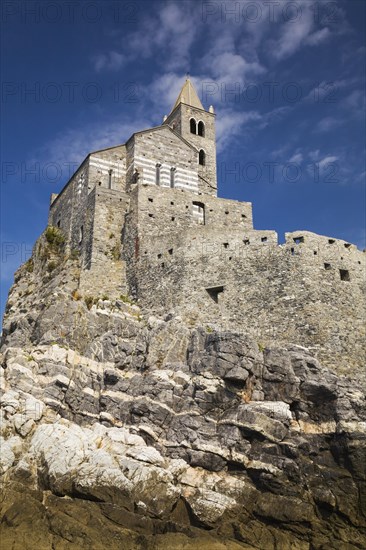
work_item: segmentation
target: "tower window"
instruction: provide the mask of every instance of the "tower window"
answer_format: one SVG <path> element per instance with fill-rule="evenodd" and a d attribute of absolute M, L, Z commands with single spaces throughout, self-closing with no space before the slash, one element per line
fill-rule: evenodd
<path fill-rule="evenodd" d="M 201 120 L 198 124 L 198 135 L 204 137 L 205 135 L 205 126 L 203 122 Z"/>
<path fill-rule="evenodd" d="M 190 132 L 193 134 L 197 134 L 197 125 L 195 119 L 191 118 L 190 121 Z"/>
<path fill-rule="evenodd" d="M 111 168 L 108 172 L 108 188 L 111 189 L 112 189 L 112 175 L 113 171 Z"/>
<path fill-rule="evenodd" d="M 173 188 L 174 188 L 175 184 L 175 176 L 176 168 L 174 167 L 173 166 L 170 170 L 170 187 Z"/>
<path fill-rule="evenodd" d="M 161 169 L 161 165 L 162 164 L 158 163 L 156 165 L 156 185 L 160 186 L 160 177 Z"/>
<path fill-rule="evenodd" d="M 193 204 L 193 217 L 195 221 L 197 221 L 198 224 L 205 225 L 205 207 L 203 203 L 194 201 Z"/>
<path fill-rule="evenodd" d="M 206 162 L 206 157 L 205 153 L 203 149 L 202 148 L 199 152 L 199 164 L 203 166 L 205 166 Z"/>

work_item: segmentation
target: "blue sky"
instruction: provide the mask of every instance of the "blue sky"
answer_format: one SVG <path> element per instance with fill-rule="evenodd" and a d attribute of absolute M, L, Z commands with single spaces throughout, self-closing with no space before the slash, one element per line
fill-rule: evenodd
<path fill-rule="evenodd" d="M 313 2 L 308 0 L 242 1 L 121 1 L 4 0 L 1 6 L 2 38 L 2 77 L 1 242 L 1 312 L 16 268 L 28 258 L 33 244 L 46 225 L 50 193 L 61 189 L 82 159 L 91 151 L 125 142 L 134 131 L 160 124 L 164 115 L 169 113 L 188 72 L 206 108 L 212 103 L 217 114 L 219 196 L 253 202 L 255 228 L 275 229 L 283 242 L 285 231 L 304 229 L 344 239 L 365 248 L 365 1 L 359 0 Z"/>

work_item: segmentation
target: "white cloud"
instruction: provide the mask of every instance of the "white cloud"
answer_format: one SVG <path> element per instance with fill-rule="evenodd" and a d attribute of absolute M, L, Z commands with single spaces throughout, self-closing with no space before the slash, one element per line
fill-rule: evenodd
<path fill-rule="evenodd" d="M 302 162 L 303 161 L 303 157 L 302 153 L 298 152 L 297 152 L 290 158 L 288 162 L 291 163 L 298 163 L 298 164 Z"/>
<path fill-rule="evenodd" d="M 337 25 L 333 24 L 332 20 L 317 21 L 316 15 L 314 11 L 314 4 L 306 0 L 299 0 L 293 3 L 293 11 L 285 7 L 292 3 L 283 3 L 285 16 L 292 18 L 278 24 L 276 29 L 277 33 L 277 38 L 269 38 L 267 42 L 267 52 L 279 61 L 291 56 L 304 46 L 317 46 L 329 39 L 334 33 L 338 32 L 340 28 L 344 28 L 341 24 Z M 344 13 L 339 11 L 339 16 L 344 23 Z M 319 24 L 322 27 L 318 28 Z"/>
<path fill-rule="evenodd" d="M 278 39 L 269 41 L 269 51 L 275 59 L 280 60 L 290 56 L 296 52 L 304 42 L 306 38 L 310 35 L 313 28 L 313 15 L 309 9 L 303 4 L 299 4 L 298 8 L 301 9 L 301 18 L 299 15 L 294 21 L 287 21 L 279 26 L 279 35 Z"/>
<path fill-rule="evenodd" d="M 94 56 L 93 61 L 94 67 L 97 73 L 103 70 L 113 71 L 117 71 L 125 65 L 127 60 L 125 55 L 116 51 L 112 51 L 105 54 L 99 54 Z"/>
<path fill-rule="evenodd" d="M 308 36 L 305 41 L 305 44 L 312 46 L 315 46 L 323 42 L 329 38 L 331 34 L 330 30 L 326 27 L 325 27 L 321 29 L 317 31 L 316 31 Z"/>
<path fill-rule="evenodd" d="M 252 122 L 261 121 L 262 117 L 257 111 L 241 112 L 239 113 L 231 109 L 222 109 L 218 113 L 216 129 L 217 137 L 217 146 L 218 152 L 223 151 L 232 139 L 242 134 L 245 126 Z"/>
<path fill-rule="evenodd" d="M 266 70 L 263 66 L 256 62 L 249 63 L 240 55 L 227 51 L 217 55 L 216 55 L 214 60 L 210 60 L 212 62 L 211 70 L 214 77 L 220 82 L 225 81 L 232 84 L 239 82 L 239 83 L 243 84 L 248 76 L 258 75 L 266 72 Z"/>
<path fill-rule="evenodd" d="M 332 130 L 342 125 L 343 121 L 334 117 L 326 117 L 319 121 L 316 127 L 316 131 L 323 132 L 331 131 Z"/>
<path fill-rule="evenodd" d="M 54 162 L 62 165 L 65 163 L 73 163 L 80 164 L 87 155 L 91 152 L 125 143 L 128 138 L 135 132 L 151 126 L 151 120 L 140 119 L 126 122 L 115 122 L 102 124 L 90 124 L 85 126 L 81 129 L 70 129 L 65 132 L 60 134 L 54 139 L 50 141 L 40 150 L 36 152 L 35 156 L 37 161 L 47 159 L 47 162 Z"/>
<path fill-rule="evenodd" d="M 359 114 L 364 116 L 365 106 L 365 95 L 364 90 L 355 90 L 343 101 L 342 106 L 354 111 L 355 111 Z"/>
<path fill-rule="evenodd" d="M 139 29 L 128 38 L 131 55 L 135 57 L 149 58 L 154 57 L 154 60 L 162 65 L 167 70 L 189 69 L 190 61 L 189 53 L 192 45 L 199 33 L 200 21 L 189 3 L 170 3 L 165 5 L 153 15 L 146 16 L 142 22 Z"/>
<path fill-rule="evenodd" d="M 326 168 L 329 164 L 335 163 L 338 159 L 338 157 L 336 156 L 327 156 L 318 162 L 318 165 L 321 170 Z"/>

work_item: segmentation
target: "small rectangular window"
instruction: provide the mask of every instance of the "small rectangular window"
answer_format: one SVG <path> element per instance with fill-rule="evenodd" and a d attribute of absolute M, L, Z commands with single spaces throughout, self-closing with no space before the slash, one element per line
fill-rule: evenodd
<path fill-rule="evenodd" d="M 324 263 L 324 269 L 326 270 L 330 270 L 331 268 L 331 264 L 329 263 Z"/>
<path fill-rule="evenodd" d="M 344 246 L 345 248 L 349 249 L 351 246 L 351 244 L 349 243 L 345 243 Z"/>
<path fill-rule="evenodd" d="M 192 206 L 193 219 L 199 224 L 204 225 L 205 225 L 205 206 L 203 203 L 199 202 L 193 201 Z"/>
<path fill-rule="evenodd" d="M 350 281 L 350 275 L 348 270 L 341 269 L 339 270 L 340 274 L 340 279 L 343 281 Z"/>
<path fill-rule="evenodd" d="M 262 237 L 261 240 L 261 242 L 267 242 L 268 238 L 267 240 L 267 237 Z"/>
<path fill-rule="evenodd" d="M 335 242 L 335 240 L 333 239 L 328 239 L 328 244 L 334 244 Z"/>
<path fill-rule="evenodd" d="M 219 295 L 224 292 L 224 288 L 223 286 L 220 286 L 216 287 L 206 288 L 206 290 L 209 295 L 215 303 L 218 303 L 219 299 Z"/>

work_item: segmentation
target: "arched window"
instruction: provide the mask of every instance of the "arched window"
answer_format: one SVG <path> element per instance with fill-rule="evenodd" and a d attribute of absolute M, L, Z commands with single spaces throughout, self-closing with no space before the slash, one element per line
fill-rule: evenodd
<path fill-rule="evenodd" d="M 174 167 L 173 166 L 170 170 L 170 187 L 173 188 L 174 188 L 175 184 L 175 176 L 176 168 Z"/>
<path fill-rule="evenodd" d="M 162 164 L 158 163 L 156 165 L 156 185 L 160 186 L 160 173 L 161 165 Z"/>
<path fill-rule="evenodd" d="M 204 137 L 205 135 L 205 126 L 203 122 L 201 120 L 198 124 L 198 135 Z"/>
<path fill-rule="evenodd" d="M 195 119 L 191 118 L 190 121 L 190 132 L 193 134 L 197 134 L 197 127 Z"/>
<path fill-rule="evenodd" d="M 203 166 L 205 166 L 206 162 L 206 155 L 204 150 L 202 148 L 199 152 L 199 164 Z"/>
<path fill-rule="evenodd" d="M 194 201 L 192 204 L 193 204 L 193 218 L 198 224 L 205 225 L 205 206 L 203 203 Z"/>

